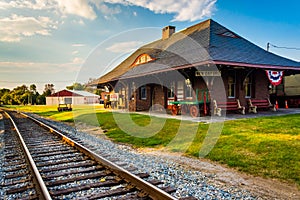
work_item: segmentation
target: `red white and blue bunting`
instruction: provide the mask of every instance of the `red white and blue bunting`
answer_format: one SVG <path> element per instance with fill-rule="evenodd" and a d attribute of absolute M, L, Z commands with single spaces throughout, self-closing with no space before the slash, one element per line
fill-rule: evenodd
<path fill-rule="evenodd" d="M 266 70 L 266 72 L 271 84 L 275 86 L 280 85 L 282 81 L 284 72 L 282 71 L 276 71 Z"/>

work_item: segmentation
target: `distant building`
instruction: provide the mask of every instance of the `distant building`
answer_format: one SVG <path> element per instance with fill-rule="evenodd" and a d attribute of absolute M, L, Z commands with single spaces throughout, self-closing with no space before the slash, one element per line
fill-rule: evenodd
<path fill-rule="evenodd" d="M 95 94 L 84 91 L 76 91 L 64 89 L 51 95 L 46 97 L 46 105 L 52 105 L 65 104 L 63 103 L 76 105 L 89 104 L 98 104 L 100 101 L 100 96 Z"/>

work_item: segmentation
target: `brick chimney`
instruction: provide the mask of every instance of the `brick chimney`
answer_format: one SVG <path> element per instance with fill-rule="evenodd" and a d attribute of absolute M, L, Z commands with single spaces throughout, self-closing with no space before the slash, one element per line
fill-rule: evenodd
<path fill-rule="evenodd" d="M 163 28 L 162 31 L 162 39 L 165 40 L 163 39 L 168 39 L 174 32 L 175 34 L 175 26 L 167 26 Z"/>

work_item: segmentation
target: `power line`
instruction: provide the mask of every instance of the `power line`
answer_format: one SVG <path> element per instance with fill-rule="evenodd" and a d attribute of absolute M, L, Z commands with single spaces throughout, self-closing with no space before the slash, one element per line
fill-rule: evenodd
<path fill-rule="evenodd" d="M 267 51 L 269 51 L 270 46 L 274 47 L 275 48 L 285 49 L 290 50 L 300 50 L 300 48 L 294 47 L 285 47 L 274 45 L 270 43 L 267 43 Z"/>

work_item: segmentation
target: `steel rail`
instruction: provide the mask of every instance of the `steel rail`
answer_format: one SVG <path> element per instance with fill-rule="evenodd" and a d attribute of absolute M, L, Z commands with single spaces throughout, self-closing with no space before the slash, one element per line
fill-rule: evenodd
<path fill-rule="evenodd" d="M 19 130 L 11 116 L 6 112 L 4 110 L 4 112 L 8 117 L 12 123 L 17 133 L 19 139 L 21 143 L 21 146 L 25 153 L 25 155 L 29 163 L 29 165 L 32 170 L 37 182 L 37 185 L 39 192 L 40 190 L 40 194 L 36 194 L 39 195 L 40 199 L 47 200 L 52 200 L 52 199 L 46 186 L 45 183 L 42 178 L 41 174 L 40 174 L 36 165 L 27 147 Z"/>
<path fill-rule="evenodd" d="M 152 198 L 156 200 L 177 200 L 177 198 L 176 198 L 159 188 L 151 184 L 139 177 L 122 168 L 110 161 L 101 156 L 100 155 L 93 152 L 89 149 L 80 144 L 56 130 L 52 127 L 30 116 L 23 113 L 20 113 L 24 116 L 34 121 L 41 126 L 45 127 L 45 128 L 49 129 L 49 131 L 55 134 L 60 137 L 63 141 L 74 147 L 83 153 L 84 153 L 89 156 L 93 159 L 99 162 L 106 167 L 110 168 L 111 169 L 117 174 L 118 174 L 123 178 L 139 189 L 143 191 L 147 194 Z"/>

